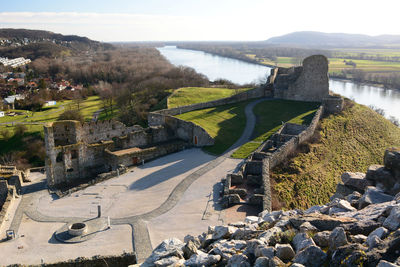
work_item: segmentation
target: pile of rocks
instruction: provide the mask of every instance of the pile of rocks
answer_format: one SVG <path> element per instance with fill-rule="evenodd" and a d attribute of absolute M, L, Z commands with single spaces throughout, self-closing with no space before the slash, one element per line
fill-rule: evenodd
<path fill-rule="evenodd" d="M 304 211 L 298 210 L 263 212 L 256 216 L 248 216 L 245 221 L 221 226 L 209 227 L 208 231 L 198 236 L 186 236 L 183 242 L 175 238 L 169 239 L 162 242 L 141 266 L 149 266 L 282 266 L 400 266 L 400 192 L 400 150 L 391 148 L 386 151 L 384 159 L 385 166 L 371 166 L 365 175 L 360 173 L 346 173 L 342 175 L 343 184 L 339 186 L 334 196 L 328 204 L 321 206 L 314 206 Z"/>

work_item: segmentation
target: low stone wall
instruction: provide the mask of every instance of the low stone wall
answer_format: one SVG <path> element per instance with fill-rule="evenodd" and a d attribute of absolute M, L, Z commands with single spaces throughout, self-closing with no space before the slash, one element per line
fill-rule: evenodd
<path fill-rule="evenodd" d="M 182 139 L 195 146 L 205 146 L 214 144 L 214 139 L 202 127 L 191 122 L 179 119 L 173 116 L 196 110 L 215 107 L 223 105 L 231 104 L 266 96 L 266 95 L 271 96 L 273 95 L 263 87 L 259 87 L 254 89 L 246 91 L 230 97 L 207 102 L 184 106 L 152 112 L 148 113 L 148 122 L 149 126 L 167 126 L 168 128 L 177 129 L 177 137 Z"/>
<path fill-rule="evenodd" d="M 1 206 L 0 213 L 0 230 L 2 226 L 7 215 L 8 210 L 11 204 L 14 199 L 15 195 L 14 194 L 14 189 L 12 188 L 8 188 L 7 191 L 6 199 L 4 201 Z"/>

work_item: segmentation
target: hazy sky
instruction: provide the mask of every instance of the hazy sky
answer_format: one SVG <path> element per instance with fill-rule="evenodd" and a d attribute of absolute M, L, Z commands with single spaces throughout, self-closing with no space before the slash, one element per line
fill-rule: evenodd
<path fill-rule="evenodd" d="M 167 40 L 264 40 L 271 37 L 297 31 L 312 31 L 357 33 L 373 35 L 386 34 L 400 34 L 399 19 L 398 13 L 400 6 L 400 0 L 362 0 L 337 0 L 331 1 L 315 0 L 192 0 L 69 0 L 0 0 L 0 28 L 23 28 L 48 30 L 64 34 L 75 34 L 102 41 L 144 41 Z"/>

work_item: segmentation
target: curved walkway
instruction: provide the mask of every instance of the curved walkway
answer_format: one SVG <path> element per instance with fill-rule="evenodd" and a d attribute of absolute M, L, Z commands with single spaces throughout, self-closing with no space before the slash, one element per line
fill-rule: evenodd
<path fill-rule="evenodd" d="M 133 242 L 138 262 L 145 259 L 151 253 L 152 249 L 148 230 L 145 222 L 157 217 L 167 212 L 177 205 L 188 188 L 200 177 L 215 168 L 223 162 L 239 147 L 249 141 L 255 127 L 256 122 L 256 118 L 253 112 L 254 106 L 259 103 L 268 99 L 267 97 L 250 102 L 245 108 L 246 124 L 243 134 L 235 143 L 220 156 L 209 162 L 209 163 L 185 177 L 172 191 L 165 202 L 155 209 L 151 211 L 140 215 L 118 218 L 111 218 L 111 225 L 118 225 L 127 224 L 131 226 L 133 230 Z M 34 221 L 43 222 L 60 222 L 67 223 L 72 221 L 83 220 L 88 218 L 70 217 L 56 217 L 44 215 L 36 209 L 38 197 L 43 194 L 47 194 L 43 183 L 39 183 L 36 188 L 32 188 L 32 192 L 25 192 L 22 200 L 15 214 L 11 228 L 17 233 L 22 217 L 24 213 Z"/>

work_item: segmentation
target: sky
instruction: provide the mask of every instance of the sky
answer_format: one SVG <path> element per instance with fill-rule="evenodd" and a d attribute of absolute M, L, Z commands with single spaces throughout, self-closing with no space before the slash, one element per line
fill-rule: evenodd
<path fill-rule="evenodd" d="M 133 0 L 16 0 L 0 0 L 0 28 L 21 28 L 47 30 L 64 34 L 73 34 L 88 37 L 95 40 L 108 42 L 115 41 L 200 41 L 205 40 L 256 41 L 297 31 L 312 31 L 354 33 L 373 35 L 388 34 L 400 34 L 400 29 L 398 20 L 399 0 L 338 0 L 332 1 L 314 0 Z"/>

